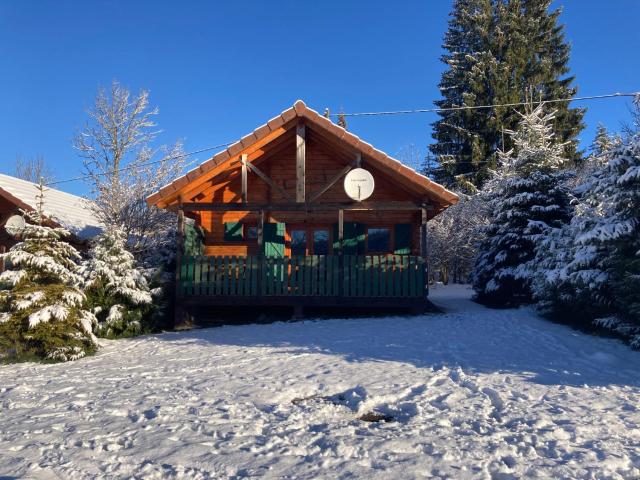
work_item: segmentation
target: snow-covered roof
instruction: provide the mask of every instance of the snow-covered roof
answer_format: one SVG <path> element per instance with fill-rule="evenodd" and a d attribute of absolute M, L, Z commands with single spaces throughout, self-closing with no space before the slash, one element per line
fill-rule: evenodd
<path fill-rule="evenodd" d="M 90 209 L 90 201 L 78 196 L 45 186 L 43 210 L 46 216 L 81 239 L 87 239 L 95 236 L 102 230 L 102 226 Z M 21 208 L 36 209 L 37 203 L 38 185 L 34 183 L 0 173 L 0 195 L 4 196 Z"/>

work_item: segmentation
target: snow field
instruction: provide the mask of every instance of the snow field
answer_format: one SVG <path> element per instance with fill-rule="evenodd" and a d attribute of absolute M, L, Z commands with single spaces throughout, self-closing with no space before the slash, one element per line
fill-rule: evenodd
<path fill-rule="evenodd" d="M 281 478 L 578 478 L 619 479 L 640 477 L 640 355 L 618 341 L 586 335 L 543 320 L 530 310 L 489 310 L 468 301 L 469 291 L 462 287 L 444 287 L 432 291 L 432 299 L 448 311 L 444 315 L 325 320 L 224 327 L 135 338 L 128 341 L 106 341 L 97 356 L 57 365 L 27 364 L 0 366 L 0 475 L 34 478 Z M 392 422 L 364 422 L 357 418 L 371 412 L 392 416 Z"/>

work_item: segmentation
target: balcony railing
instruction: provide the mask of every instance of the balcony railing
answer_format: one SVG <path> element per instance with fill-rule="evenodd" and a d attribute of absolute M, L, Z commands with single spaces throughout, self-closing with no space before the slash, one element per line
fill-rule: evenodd
<path fill-rule="evenodd" d="M 266 296 L 360 297 L 387 297 L 424 298 L 426 294 L 426 261 L 422 257 L 403 255 L 329 256 L 310 256 L 276 257 L 254 256 L 203 256 L 182 258 L 179 280 L 179 295 L 184 297 L 199 296 L 255 297 Z"/>

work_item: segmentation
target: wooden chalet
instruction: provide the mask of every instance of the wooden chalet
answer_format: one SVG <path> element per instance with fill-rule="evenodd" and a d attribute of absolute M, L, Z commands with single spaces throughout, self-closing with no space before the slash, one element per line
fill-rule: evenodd
<path fill-rule="evenodd" d="M 456 195 L 396 160 L 297 101 L 294 105 L 188 173 L 147 198 L 148 204 L 177 212 L 179 220 L 177 291 L 178 316 L 195 307 L 218 305 L 272 305 L 293 306 L 299 315 L 303 306 L 357 306 L 406 307 L 422 311 L 427 303 L 427 221 L 458 200 Z M 358 167 L 368 170 L 375 181 L 374 193 L 365 201 L 356 201 L 347 196 L 343 183 L 349 171 Z"/>

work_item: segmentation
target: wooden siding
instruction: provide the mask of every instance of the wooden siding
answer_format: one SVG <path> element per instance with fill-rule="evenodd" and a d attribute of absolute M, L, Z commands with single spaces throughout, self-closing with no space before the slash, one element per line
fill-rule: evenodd
<path fill-rule="evenodd" d="M 256 241 L 240 242 L 228 242 L 223 239 L 225 222 L 239 222 L 256 225 L 259 221 L 259 215 L 255 212 L 204 212 L 190 214 L 205 230 L 205 255 L 252 255 L 259 254 Z M 306 195 L 310 196 L 322 187 L 348 164 L 356 160 L 313 133 L 313 129 L 307 129 L 306 148 Z M 295 137 L 290 135 L 281 142 L 279 147 L 256 162 L 256 166 L 295 199 L 296 193 L 296 160 Z M 242 199 L 241 165 L 238 161 L 232 168 L 208 182 L 197 195 L 182 201 L 239 203 Z M 420 216 L 418 212 L 394 211 L 375 212 L 367 211 L 346 211 L 344 222 L 360 222 L 370 227 L 386 227 L 392 230 L 396 223 L 412 223 L 412 254 L 419 254 L 419 232 Z M 323 225 L 332 230 L 332 225 L 338 221 L 338 211 L 305 213 L 301 212 L 273 212 L 267 214 L 265 221 L 289 224 L 306 224 Z M 376 187 L 370 201 L 413 201 L 420 200 L 409 194 L 399 185 L 393 183 L 385 175 L 364 161 L 363 166 L 371 171 L 375 179 Z M 248 201 L 266 203 L 287 201 L 279 191 L 273 190 L 255 174 L 249 172 L 247 181 Z M 346 202 L 350 200 L 344 192 L 342 179 L 322 195 L 315 203 L 336 202 Z"/>

